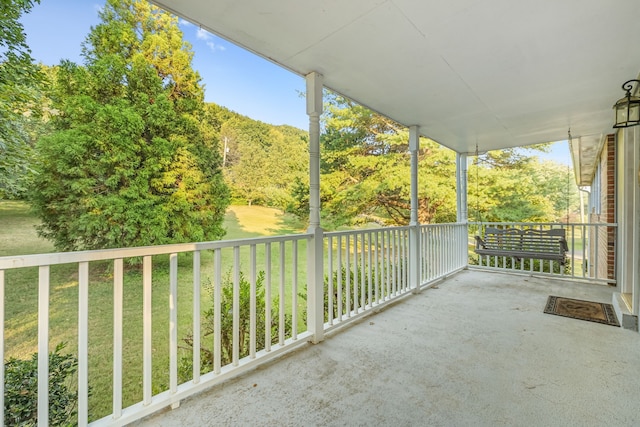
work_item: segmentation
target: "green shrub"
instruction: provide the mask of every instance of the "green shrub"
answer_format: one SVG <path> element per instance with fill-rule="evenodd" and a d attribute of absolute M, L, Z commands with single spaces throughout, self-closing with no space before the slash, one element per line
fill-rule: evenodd
<path fill-rule="evenodd" d="M 26 360 L 11 358 L 5 363 L 5 390 L 4 403 L 5 417 L 4 422 L 6 426 L 37 426 L 38 376 L 38 353 L 34 353 L 31 358 Z M 77 425 L 77 387 L 74 381 L 78 366 L 78 361 L 76 357 L 70 354 L 60 354 L 66 344 L 61 342 L 49 356 L 49 426 L 72 426 Z"/>
<path fill-rule="evenodd" d="M 362 308 L 373 303 L 369 296 L 371 286 L 374 286 L 376 278 L 374 273 L 370 276 L 368 271 L 362 271 L 359 267 L 354 271 L 350 269 L 349 271 L 343 266 L 340 271 L 333 271 L 332 278 L 332 284 L 333 292 L 332 299 L 333 307 L 331 315 L 332 320 L 338 318 L 340 314 L 345 315 L 349 312 Z M 324 281 L 324 322 L 329 321 L 329 278 L 325 274 Z M 384 282 L 383 273 L 379 271 L 378 278 L 378 284 L 381 294 L 384 293 L 383 284 Z M 342 313 L 339 312 L 338 306 L 340 298 L 342 301 Z M 349 304 L 347 304 L 347 294 L 349 294 Z M 371 294 L 375 293 L 371 288 Z M 376 295 L 371 295 L 374 299 Z M 356 288 L 357 292 L 353 290 Z"/>
<path fill-rule="evenodd" d="M 277 343 L 279 335 L 279 310 L 278 297 L 273 297 L 271 305 L 271 324 L 267 327 L 265 316 L 266 303 L 265 298 L 265 273 L 261 270 L 256 276 L 256 347 L 258 351 L 265 348 L 265 328 L 271 329 L 271 344 Z M 233 281 L 229 272 L 222 281 L 221 292 L 221 367 L 231 363 L 233 358 Z M 250 319 L 251 283 L 240 271 L 239 290 L 239 315 L 240 321 L 238 330 L 239 358 L 248 357 L 250 350 Z M 201 373 L 213 371 L 214 352 L 212 346 L 214 331 L 214 307 L 204 310 L 202 324 L 203 337 L 200 351 Z M 190 350 L 188 355 L 181 358 L 179 366 L 179 377 L 181 382 L 186 382 L 192 378 L 192 368 L 193 334 L 189 333 L 182 341 L 186 344 L 185 349 Z M 288 337 L 292 328 L 292 317 L 290 313 L 285 313 L 285 333 Z M 207 284 L 207 289 L 213 302 L 214 284 Z"/>

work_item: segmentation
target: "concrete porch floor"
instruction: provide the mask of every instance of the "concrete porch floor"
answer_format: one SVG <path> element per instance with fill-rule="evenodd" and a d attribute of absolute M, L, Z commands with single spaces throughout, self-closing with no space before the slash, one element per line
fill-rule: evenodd
<path fill-rule="evenodd" d="M 553 295 L 610 303 L 613 288 L 542 278 L 468 270 L 457 274 L 433 288 L 405 299 L 327 338 L 322 344 L 306 346 L 240 377 L 183 401 L 178 409 L 161 411 L 135 424 L 141 426 L 209 426 L 230 425 L 317 426 L 371 426 L 376 425 L 411 426 L 635 426 L 640 425 L 640 334 L 620 328 L 543 313 L 547 297 Z"/>

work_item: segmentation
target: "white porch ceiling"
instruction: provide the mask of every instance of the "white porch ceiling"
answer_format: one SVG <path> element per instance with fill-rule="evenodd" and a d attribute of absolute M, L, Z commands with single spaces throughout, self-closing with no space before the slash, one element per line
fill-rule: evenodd
<path fill-rule="evenodd" d="M 625 93 L 619 88 L 624 81 L 637 77 L 640 70 L 640 55 L 637 44 L 640 39 L 640 0 L 348 0 L 214 0 L 153 0 L 156 4 L 201 27 L 301 75 L 316 71 L 324 75 L 325 86 L 405 125 L 418 125 L 421 133 L 458 152 L 475 152 L 476 141 L 481 151 L 564 140 L 570 127 L 573 137 L 600 139 L 602 135 L 612 132 L 612 104 Z"/>

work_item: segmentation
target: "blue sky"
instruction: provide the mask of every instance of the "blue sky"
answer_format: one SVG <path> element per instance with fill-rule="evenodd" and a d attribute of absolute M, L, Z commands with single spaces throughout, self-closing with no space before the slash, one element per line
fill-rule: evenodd
<path fill-rule="evenodd" d="M 205 99 L 257 120 L 273 124 L 288 124 L 303 129 L 308 129 L 308 118 L 305 112 L 305 100 L 298 94 L 305 89 L 304 79 L 276 65 L 242 49 L 185 21 L 179 21 L 186 40 L 192 44 L 194 53 L 193 68 L 199 72 L 205 87 Z M 61 59 L 67 59 L 82 64 L 81 45 L 91 27 L 99 23 L 98 11 L 104 4 L 104 0 L 41 0 L 41 4 L 36 4 L 30 13 L 21 18 L 34 59 L 47 65 L 58 65 Z"/>
<path fill-rule="evenodd" d="M 205 87 L 205 99 L 257 120 L 273 124 L 288 124 L 303 129 L 308 129 L 308 119 L 305 112 L 305 101 L 299 94 L 305 90 L 304 79 L 274 64 L 240 48 L 181 19 L 180 26 L 186 40 L 192 44 L 194 53 L 193 67 L 200 73 Z M 42 0 L 41 4 L 35 5 L 31 13 L 23 17 L 22 21 L 34 59 L 47 65 L 56 65 L 64 58 L 82 64 L 81 45 L 91 27 L 99 23 L 98 11 L 104 4 L 104 0 Z M 539 157 L 565 164 L 571 163 L 567 141 L 553 144 L 551 154 L 535 153 Z"/>

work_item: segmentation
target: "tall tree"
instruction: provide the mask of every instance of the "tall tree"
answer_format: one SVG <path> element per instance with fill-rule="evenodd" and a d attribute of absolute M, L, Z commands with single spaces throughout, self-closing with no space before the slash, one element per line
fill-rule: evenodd
<path fill-rule="evenodd" d="M 577 205 L 577 188 L 571 180 L 567 168 L 552 162 L 539 163 L 537 157 L 523 155 L 522 151 L 506 150 L 497 150 L 487 153 L 476 160 L 469 170 L 469 212 L 471 220 L 480 221 L 511 221 L 540 222 L 557 221 L 566 216 L 568 207 Z M 544 145 L 530 146 L 531 150 L 545 149 Z"/>
<path fill-rule="evenodd" d="M 579 190 L 574 179 L 573 169 L 567 165 L 563 165 L 550 161 L 543 161 L 538 168 L 538 177 L 537 181 L 542 190 L 547 196 L 552 204 L 554 213 L 554 220 L 560 221 L 562 220 L 566 221 L 573 215 L 579 213 Z"/>
<path fill-rule="evenodd" d="M 36 112 L 39 86 L 44 76 L 33 62 L 24 31 L 19 19 L 24 13 L 28 13 L 39 0 L 0 1 L 0 199 L 18 197 L 24 193 L 30 170 L 32 147 L 30 136 L 25 124 L 31 119 L 27 114 Z"/>
<path fill-rule="evenodd" d="M 59 249 L 72 250 L 145 245 L 216 239 L 223 235 L 222 221 L 229 197 L 220 169 L 221 157 L 215 133 L 203 118 L 204 111 L 203 92 L 198 73 L 190 67 L 193 55 L 190 45 L 183 40 L 176 18 L 143 1 L 125 0 L 108 0 L 100 15 L 102 22 L 91 30 L 83 46 L 84 67 L 66 61 L 59 66 L 53 97 L 60 114 L 53 120 L 58 131 L 38 142 L 39 161 L 33 203 L 43 222 L 39 234 L 52 240 Z"/>
<path fill-rule="evenodd" d="M 330 94 L 324 121 L 324 131 L 322 137 L 321 179 L 323 203 L 323 213 L 328 220 L 338 224 L 374 221 L 395 225 L 408 224 L 410 217 L 410 157 L 408 151 L 409 134 L 406 128 L 345 98 Z M 424 223 L 455 221 L 455 158 L 453 152 L 427 139 L 422 139 L 419 155 L 419 221 Z"/>

